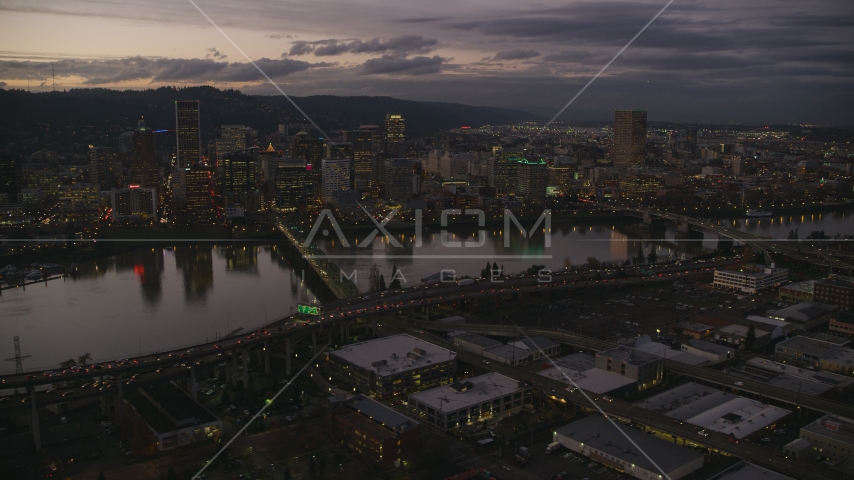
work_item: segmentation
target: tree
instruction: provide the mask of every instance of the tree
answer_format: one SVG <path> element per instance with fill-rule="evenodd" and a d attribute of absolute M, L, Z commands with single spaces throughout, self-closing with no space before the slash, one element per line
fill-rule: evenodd
<path fill-rule="evenodd" d="M 756 333 L 755 326 L 751 324 L 748 330 L 747 334 L 745 338 L 744 343 L 746 350 L 752 350 L 754 344 L 756 339 Z"/>
<path fill-rule="evenodd" d="M 647 257 L 648 263 L 653 264 L 655 264 L 656 260 L 657 260 L 658 256 L 654 248 L 653 248 Z"/>
<path fill-rule="evenodd" d="M 590 256 L 592 257 L 587 257 L 587 262 L 588 266 L 592 269 L 599 269 L 601 266 L 601 262 L 595 257 Z"/>
<path fill-rule="evenodd" d="M 640 247 L 639 245 L 638 253 L 635 259 L 636 261 L 636 265 L 640 265 L 644 264 L 646 258 L 644 254 L 642 244 Z"/>
<path fill-rule="evenodd" d="M 566 270 L 570 270 L 572 269 L 572 265 L 570 256 L 566 256 L 563 260 L 563 269 Z"/>
<path fill-rule="evenodd" d="M 378 290 L 385 290 L 387 289 L 383 274 L 380 274 L 379 281 L 379 286 Z"/>
<path fill-rule="evenodd" d="M 91 353 L 88 352 L 78 357 L 77 364 L 81 366 L 86 365 L 87 363 L 92 357 Z"/>
<path fill-rule="evenodd" d="M 227 389 L 225 390 L 224 390 L 221 396 L 221 404 L 230 404 L 231 400 L 230 395 Z"/>
<path fill-rule="evenodd" d="M 536 275 L 538 274 L 540 270 L 544 269 L 545 265 L 537 265 L 535 264 L 533 265 L 527 269 L 527 274 L 532 275 Z"/>
<path fill-rule="evenodd" d="M 291 480 L 291 474 L 288 467 L 286 465 L 284 468 L 284 480 Z"/>
<path fill-rule="evenodd" d="M 380 290 L 380 276 L 378 268 L 376 264 L 373 264 L 370 271 L 369 276 L 369 289 L 371 292 Z"/>
<path fill-rule="evenodd" d="M 826 235 L 824 230 L 819 230 L 821 231 L 814 231 L 809 234 L 806 238 L 807 239 L 830 239 L 831 237 L 827 235 Z"/>

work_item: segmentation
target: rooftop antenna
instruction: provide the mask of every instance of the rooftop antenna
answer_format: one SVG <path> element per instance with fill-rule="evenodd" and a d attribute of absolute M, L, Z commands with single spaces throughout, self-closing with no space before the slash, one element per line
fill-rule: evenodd
<path fill-rule="evenodd" d="M 23 374 L 22 360 L 24 360 L 31 357 L 31 355 L 27 355 L 23 356 L 21 354 L 20 347 L 19 336 L 14 336 L 14 346 L 15 356 L 12 358 L 8 358 L 4 360 L 9 361 L 15 361 L 16 365 L 16 374 Z"/>

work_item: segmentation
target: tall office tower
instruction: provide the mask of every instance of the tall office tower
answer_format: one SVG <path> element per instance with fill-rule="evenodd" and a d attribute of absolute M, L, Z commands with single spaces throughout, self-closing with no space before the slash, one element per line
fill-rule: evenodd
<path fill-rule="evenodd" d="M 215 171 L 213 168 L 196 165 L 186 168 L 185 178 L 186 190 L 186 211 L 198 220 L 196 221 L 208 221 L 212 219 L 214 214 L 214 185 Z"/>
<path fill-rule="evenodd" d="M 487 169 L 488 186 L 495 188 L 496 194 L 501 195 L 517 195 L 518 179 L 519 166 L 523 159 L 516 157 L 508 157 L 501 154 L 488 158 Z"/>
<path fill-rule="evenodd" d="M 697 150 L 698 136 L 698 130 L 694 128 L 690 128 L 685 130 L 685 144 L 683 148 L 692 154 L 696 154 Z"/>
<path fill-rule="evenodd" d="M 98 219 L 100 202 L 100 191 L 96 184 L 84 183 L 78 183 L 73 185 L 63 185 L 59 187 L 57 197 L 57 208 L 58 212 L 56 217 L 58 221 L 63 222 L 92 221 Z"/>
<path fill-rule="evenodd" d="M 388 113 L 386 116 L 385 127 L 385 141 L 386 145 L 385 152 L 389 158 L 400 158 L 405 157 L 406 151 L 406 128 L 405 119 L 399 114 Z"/>
<path fill-rule="evenodd" d="M 221 128 L 221 133 L 220 138 L 216 142 L 218 154 L 222 155 L 226 153 L 246 149 L 246 127 L 243 125 L 223 125 Z"/>
<path fill-rule="evenodd" d="M 88 169 L 90 183 L 97 186 L 102 190 L 108 190 L 117 186 L 114 170 L 121 165 L 115 150 L 110 147 L 89 145 L 88 158 L 89 162 Z M 120 177 L 121 172 L 118 172 Z"/>
<path fill-rule="evenodd" d="M 200 160 L 200 125 L 199 104 L 199 100 L 180 100 L 175 102 L 176 127 L 177 149 L 177 167 L 187 167 L 197 164 Z"/>
<path fill-rule="evenodd" d="M 355 175 L 357 179 L 371 180 L 372 176 L 372 164 L 375 154 L 373 146 L 374 136 L 375 132 L 370 130 L 361 130 L 349 131 L 345 132 L 345 139 L 352 144 L 353 148 L 352 158 L 354 163 Z"/>
<path fill-rule="evenodd" d="M 334 144 L 331 142 L 326 144 L 326 153 L 325 158 L 344 159 L 350 159 L 350 189 L 355 189 L 355 182 L 356 178 L 355 171 L 355 162 L 353 157 L 354 149 L 352 142 L 344 141 L 342 142 L 335 142 Z"/>
<path fill-rule="evenodd" d="M 220 162 L 222 169 L 222 193 L 227 207 L 240 205 L 246 208 L 255 203 L 250 198 L 256 191 L 256 161 L 253 153 L 245 151 L 231 151 L 220 156 Z"/>
<path fill-rule="evenodd" d="M 302 204 L 308 204 L 314 197 L 314 182 L 311 167 L 302 159 L 296 159 L 288 158 L 276 163 L 276 167 L 274 175 L 274 189 L 277 208 L 297 208 Z"/>
<path fill-rule="evenodd" d="M 159 188 L 159 169 L 157 163 L 154 132 L 146 126 L 144 120 L 140 119 L 132 137 L 133 151 L 130 162 L 130 183 L 145 188 Z"/>
<path fill-rule="evenodd" d="M 384 197 L 396 201 L 402 201 L 411 198 L 414 190 L 413 173 L 413 162 L 404 158 L 395 158 L 385 160 L 384 171 Z"/>
<path fill-rule="evenodd" d="M 152 188 L 142 188 L 134 186 L 129 188 L 110 189 L 110 202 L 112 210 L 112 216 L 114 219 L 135 218 L 157 218 L 157 196 L 156 189 Z"/>
<path fill-rule="evenodd" d="M 322 159 L 322 184 L 323 198 L 324 202 L 332 202 L 334 193 L 338 191 L 346 190 L 350 190 L 351 180 L 350 166 L 352 162 L 348 157 L 343 159 Z"/>
<path fill-rule="evenodd" d="M 625 167 L 643 165 L 646 159 L 646 146 L 647 114 L 646 110 L 616 110 L 615 114 L 614 127 L 614 139 L 612 149 L 612 159 L 614 167 Z"/>
<path fill-rule="evenodd" d="M 315 171 L 319 171 L 321 166 L 321 162 L 324 153 L 323 140 L 319 138 L 312 138 L 306 131 L 300 131 L 294 137 L 293 141 L 290 146 L 290 157 L 303 157 L 308 163 L 312 165 Z"/>
<path fill-rule="evenodd" d="M 518 165 L 517 196 L 531 200 L 543 200 L 546 194 L 547 174 L 547 165 L 545 161 L 541 159 L 522 159 Z"/>
<path fill-rule="evenodd" d="M 129 154 L 133 152 L 133 137 L 134 131 L 126 131 L 119 135 L 118 140 L 119 149 L 119 153 L 125 153 Z"/>

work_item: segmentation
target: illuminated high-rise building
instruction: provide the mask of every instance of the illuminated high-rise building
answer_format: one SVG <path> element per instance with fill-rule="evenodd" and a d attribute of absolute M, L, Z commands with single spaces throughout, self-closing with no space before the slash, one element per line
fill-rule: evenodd
<path fill-rule="evenodd" d="M 405 120 L 400 114 L 392 113 L 386 114 L 385 129 L 385 139 L 386 147 L 385 152 L 388 157 L 405 157 L 406 151 L 406 124 Z"/>
<path fill-rule="evenodd" d="M 522 158 L 502 155 L 496 155 L 489 158 L 487 164 L 487 177 L 489 186 L 495 188 L 496 194 L 509 196 L 516 195 L 518 184 L 519 168 Z"/>
<path fill-rule="evenodd" d="M 352 157 L 354 165 L 354 171 L 356 179 L 370 180 L 372 177 L 373 164 L 376 153 L 374 146 L 374 138 L 377 131 L 371 130 L 360 129 L 345 132 L 345 139 L 352 144 Z"/>
<path fill-rule="evenodd" d="M 518 166 L 517 197 L 521 197 L 532 200 L 540 200 L 544 199 L 546 194 L 547 174 L 547 163 L 542 159 L 521 159 Z"/>
<path fill-rule="evenodd" d="M 199 100 L 180 100 L 175 102 L 176 128 L 177 150 L 177 166 L 184 167 L 195 165 L 200 162 L 200 125 Z"/>
<path fill-rule="evenodd" d="M 324 155 L 323 140 L 319 138 L 312 138 L 310 134 L 304 131 L 300 131 L 294 137 L 293 141 L 290 146 L 290 157 L 303 157 L 308 163 L 312 165 L 315 171 L 319 171 L 321 166 L 321 161 Z"/>
<path fill-rule="evenodd" d="M 186 188 L 186 211 L 198 221 L 204 221 L 212 219 L 214 215 L 214 199 L 215 195 L 214 188 L 215 170 L 209 167 L 205 167 L 196 165 L 186 168 L 184 177 Z"/>
<path fill-rule="evenodd" d="M 114 169 L 120 166 L 116 151 L 110 147 L 90 145 L 88 152 L 89 168 L 88 170 L 90 183 L 97 186 L 102 190 L 108 190 L 117 186 L 114 174 Z"/>
<path fill-rule="evenodd" d="M 130 162 L 130 184 L 137 185 L 144 188 L 159 188 L 159 170 L 157 162 L 155 143 L 155 135 L 153 131 L 147 127 L 143 119 L 140 119 L 137 127 L 133 132 L 132 140 L 133 150 Z"/>
<path fill-rule="evenodd" d="M 612 160 L 615 167 L 624 167 L 643 165 L 646 159 L 646 146 L 647 114 L 646 110 L 616 110 L 615 114 L 614 127 L 614 138 L 612 150 Z"/>
<path fill-rule="evenodd" d="M 306 164 L 305 160 L 290 158 L 277 162 L 274 175 L 274 189 L 277 208 L 297 208 L 302 204 L 310 203 L 314 197 L 314 181 L 310 164 Z"/>
<path fill-rule="evenodd" d="M 246 149 L 246 127 L 243 125 L 222 125 L 220 137 L 216 142 L 218 156 L 230 152 L 242 150 Z"/>
<path fill-rule="evenodd" d="M 351 180 L 350 171 L 351 159 L 346 158 L 342 159 L 322 159 L 322 180 L 323 198 L 324 202 L 331 202 L 335 192 L 345 190 L 350 190 Z"/>
<path fill-rule="evenodd" d="M 251 203 L 250 198 L 256 191 L 256 162 L 255 155 L 250 151 L 234 151 L 221 154 L 220 161 L 222 172 L 222 193 L 227 207 L 239 205 L 245 208 L 249 207 Z"/>
<path fill-rule="evenodd" d="M 384 197 L 396 201 L 403 201 L 412 197 L 414 189 L 413 175 L 413 162 L 404 158 L 394 158 L 385 160 L 384 171 Z"/>

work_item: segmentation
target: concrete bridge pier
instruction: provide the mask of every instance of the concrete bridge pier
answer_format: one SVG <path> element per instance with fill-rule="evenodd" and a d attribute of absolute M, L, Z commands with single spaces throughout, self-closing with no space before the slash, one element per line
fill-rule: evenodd
<path fill-rule="evenodd" d="M 286 376 L 290 377 L 292 368 L 291 363 L 291 342 L 290 337 L 285 337 L 285 344 Z"/>
<path fill-rule="evenodd" d="M 100 399 L 101 407 L 101 411 L 103 415 L 108 415 L 109 413 L 109 397 L 107 396 L 102 396 Z"/>
<path fill-rule="evenodd" d="M 649 225 L 652 223 L 652 217 L 650 213 L 649 212 L 645 212 L 642 219 L 643 223 Z"/>
<path fill-rule="evenodd" d="M 197 391 L 196 372 L 195 365 L 190 365 L 190 376 L 188 380 L 187 387 L 188 392 L 191 397 L 195 400 L 197 400 Z"/>
<path fill-rule="evenodd" d="M 242 368 L 243 366 L 242 375 L 242 383 L 244 389 L 248 389 L 249 385 L 249 381 L 248 358 L 248 351 L 244 349 L 242 353 Z"/>
<path fill-rule="evenodd" d="M 345 322 L 344 325 L 345 335 L 345 339 L 346 337 L 349 342 L 350 336 L 350 326 L 349 322 Z"/>
<path fill-rule="evenodd" d="M 340 326 L 340 342 L 342 346 L 346 343 L 345 328 L 343 323 L 342 323 L 338 326 Z"/>
<path fill-rule="evenodd" d="M 36 398 L 36 393 L 34 387 L 30 386 L 28 388 L 30 396 L 31 410 L 31 422 L 30 426 L 33 438 L 34 446 L 37 452 L 42 450 L 42 445 L 40 427 L 38 409 Z"/>
<path fill-rule="evenodd" d="M 689 233 L 690 225 L 688 222 L 683 221 L 679 221 L 678 224 L 678 230 L 683 233 Z"/>
<path fill-rule="evenodd" d="M 270 373 L 271 367 L 270 363 L 269 342 L 265 341 L 262 349 L 264 361 L 264 373 Z"/>
<path fill-rule="evenodd" d="M 117 394 L 115 402 L 116 419 L 116 423 L 121 427 L 123 427 L 123 417 L 124 407 L 123 384 L 123 377 L 120 373 L 117 378 Z"/>
<path fill-rule="evenodd" d="M 233 387 L 237 387 L 237 377 L 238 377 L 237 373 L 238 359 L 237 359 L 239 352 L 238 350 L 235 350 L 232 356 L 232 366 L 230 367 L 231 375 L 231 383 Z"/>

